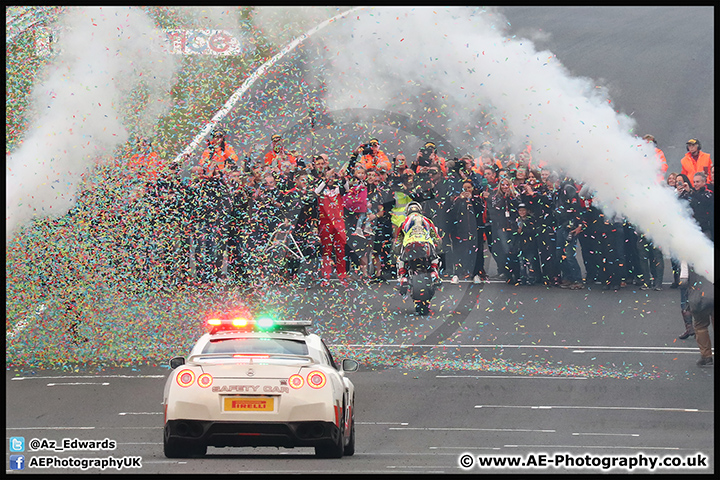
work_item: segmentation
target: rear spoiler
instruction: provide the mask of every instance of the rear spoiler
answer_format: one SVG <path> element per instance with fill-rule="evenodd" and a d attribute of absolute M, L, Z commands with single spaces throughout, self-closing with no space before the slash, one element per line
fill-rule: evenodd
<path fill-rule="evenodd" d="M 188 358 L 188 363 L 202 363 L 203 360 L 224 359 L 233 359 L 237 360 L 237 363 L 250 363 L 248 364 L 260 363 L 264 360 L 275 359 L 287 359 L 297 361 L 303 361 L 306 363 L 316 363 L 314 359 L 308 355 L 302 355 L 278 353 L 210 353 L 208 354 L 201 354 L 193 355 Z"/>

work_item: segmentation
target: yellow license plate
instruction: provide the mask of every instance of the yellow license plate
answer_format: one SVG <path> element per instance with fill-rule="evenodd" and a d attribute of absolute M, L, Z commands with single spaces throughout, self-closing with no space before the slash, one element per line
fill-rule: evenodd
<path fill-rule="evenodd" d="M 271 397 L 226 397 L 224 400 L 224 411 L 274 411 L 274 399 Z"/>

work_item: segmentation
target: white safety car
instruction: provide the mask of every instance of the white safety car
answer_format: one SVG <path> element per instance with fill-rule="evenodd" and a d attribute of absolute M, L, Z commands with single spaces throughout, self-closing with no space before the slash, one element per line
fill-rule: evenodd
<path fill-rule="evenodd" d="M 169 458 L 177 458 L 206 455 L 208 446 L 221 447 L 267 446 L 282 447 L 314 447 L 316 456 L 332 459 L 355 454 L 354 386 L 344 373 L 358 370 L 358 363 L 347 358 L 338 366 L 320 336 L 306 333 L 311 321 L 278 321 L 269 317 L 251 318 L 246 311 L 208 318 L 207 325 L 211 330 L 199 339 L 187 359 L 175 356 L 170 363 L 172 370 L 166 382 L 163 399 L 164 411 L 164 455 Z"/>

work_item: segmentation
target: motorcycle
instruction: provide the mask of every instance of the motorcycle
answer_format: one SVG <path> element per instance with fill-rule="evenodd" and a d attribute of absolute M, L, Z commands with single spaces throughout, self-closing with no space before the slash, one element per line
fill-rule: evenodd
<path fill-rule="evenodd" d="M 436 290 L 436 286 L 432 279 L 430 266 L 432 257 L 431 246 L 425 243 L 411 243 L 406 246 L 401 253 L 401 258 L 404 262 L 409 281 L 405 292 L 400 291 L 401 295 L 408 296 L 413 299 L 416 313 L 420 315 L 428 315 L 430 302 L 434 295 Z"/>

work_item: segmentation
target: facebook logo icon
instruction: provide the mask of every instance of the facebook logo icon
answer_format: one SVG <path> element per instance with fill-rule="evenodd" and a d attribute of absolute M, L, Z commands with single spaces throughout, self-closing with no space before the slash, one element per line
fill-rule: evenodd
<path fill-rule="evenodd" d="M 25 442 L 24 437 L 10 437 L 10 451 L 13 452 L 24 452 L 25 447 L 24 449 Z"/>
<path fill-rule="evenodd" d="M 13 470 L 23 470 L 25 464 L 24 455 L 10 455 L 10 469 Z"/>

